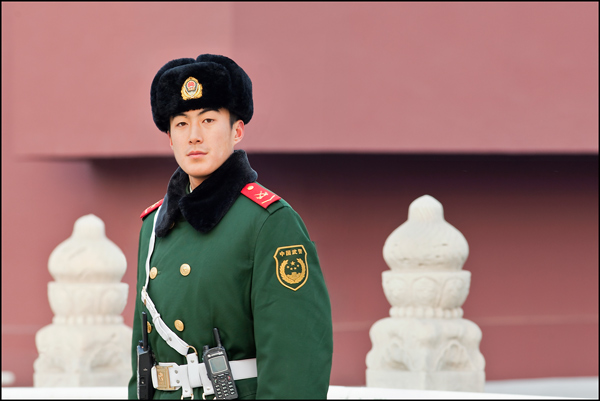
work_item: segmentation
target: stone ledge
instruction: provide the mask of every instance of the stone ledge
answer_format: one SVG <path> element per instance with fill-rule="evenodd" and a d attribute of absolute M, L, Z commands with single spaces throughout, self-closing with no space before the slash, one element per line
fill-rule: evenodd
<path fill-rule="evenodd" d="M 393 389 L 358 387 L 330 386 L 327 399 L 570 399 L 566 397 L 556 397 L 482 393 L 472 393 L 466 392 Z M 2 387 L 2 399 L 127 399 L 127 387 L 82 387 L 60 388 L 20 387 Z"/>

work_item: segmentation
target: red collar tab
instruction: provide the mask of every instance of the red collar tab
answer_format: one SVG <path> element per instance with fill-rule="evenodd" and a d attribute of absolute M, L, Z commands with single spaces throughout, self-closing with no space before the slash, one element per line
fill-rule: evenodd
<path fill-rule="evenodd" d="M 259 205 L 266 209 L 269 205 L 281 199 L 281 197 L 266 189 L 260 185 L 255 182 L 247 184 L 242 190 L 241 193 Z"/>
<path fill-rule="evenodd" d="M 163 204 L 164 198 L 163 198 L 147 208 L 144 211 L 140 216 L 142 219 L 155 210 Z"/>

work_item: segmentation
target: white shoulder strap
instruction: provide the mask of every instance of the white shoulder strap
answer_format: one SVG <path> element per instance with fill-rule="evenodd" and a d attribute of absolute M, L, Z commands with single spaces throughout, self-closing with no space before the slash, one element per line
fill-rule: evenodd
<path fill-rule="evenodd" d="M 151 314 L 153 323 L 158 333 L 167 343 L 170 346 L 182 355 L 186 355 L 191 347 L 184 341 L 180 338 L 165 324 L 148 294 L 147 290 L 149 278 L 150 262 L 151 256 L 153 252 L 155 241 L 155 229 L 157 218 L 162 207 L 161 204 L 155 215 L 149 245 L 148 255 L 145 263 L 146 277 L 145 283 L 141 291 L 141 299 Z M 144 330 L 147 328 L 141 328 Z"/>

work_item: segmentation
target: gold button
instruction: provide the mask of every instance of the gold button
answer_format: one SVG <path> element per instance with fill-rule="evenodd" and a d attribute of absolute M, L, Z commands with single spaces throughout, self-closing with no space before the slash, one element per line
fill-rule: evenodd
<path fill-rule="evenodd" d="M 184 329 L 184 325 L 182 321 L 181 320 L 177 320 L 174 322 L 175 328 L 179 331 L 183 331 Z"/>
<path fill-rule="evenodd" d="M 150 278 L 153 279 L 157 276 L 158 271 L 156 267 L 152 267 L 150 271 Z"/>
<path fill-rule="evenodd" d="M 249 185 L 247 189 L 249 190 L 253 190 L 254 188 L 254 186 L 250 185 L 250 187 Z"/>
<path fill-rule="evenodd" d="M 190 264 L 183 263 L 180 268 L 180 273 L 184 276 L 188 276 L 191 271 L 191 267 L 188 265 Z"/>
<path fill-rule="evenodd" d="M 150 323 L 151 322 L 147 322 L 147 332 L 150 333 L 151 333 L 152 329 L 152 327 Z"/>

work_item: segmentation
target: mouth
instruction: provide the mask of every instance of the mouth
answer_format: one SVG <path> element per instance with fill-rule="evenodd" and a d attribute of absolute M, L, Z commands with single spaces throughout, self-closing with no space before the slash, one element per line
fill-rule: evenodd
<path fill-rule="evenodd" d="M 186 155 L 189 157 L 195 158 L 199 158 L 206 155 L 207 154 L 206 152 L 198 151 L 191 151 Z"/>

